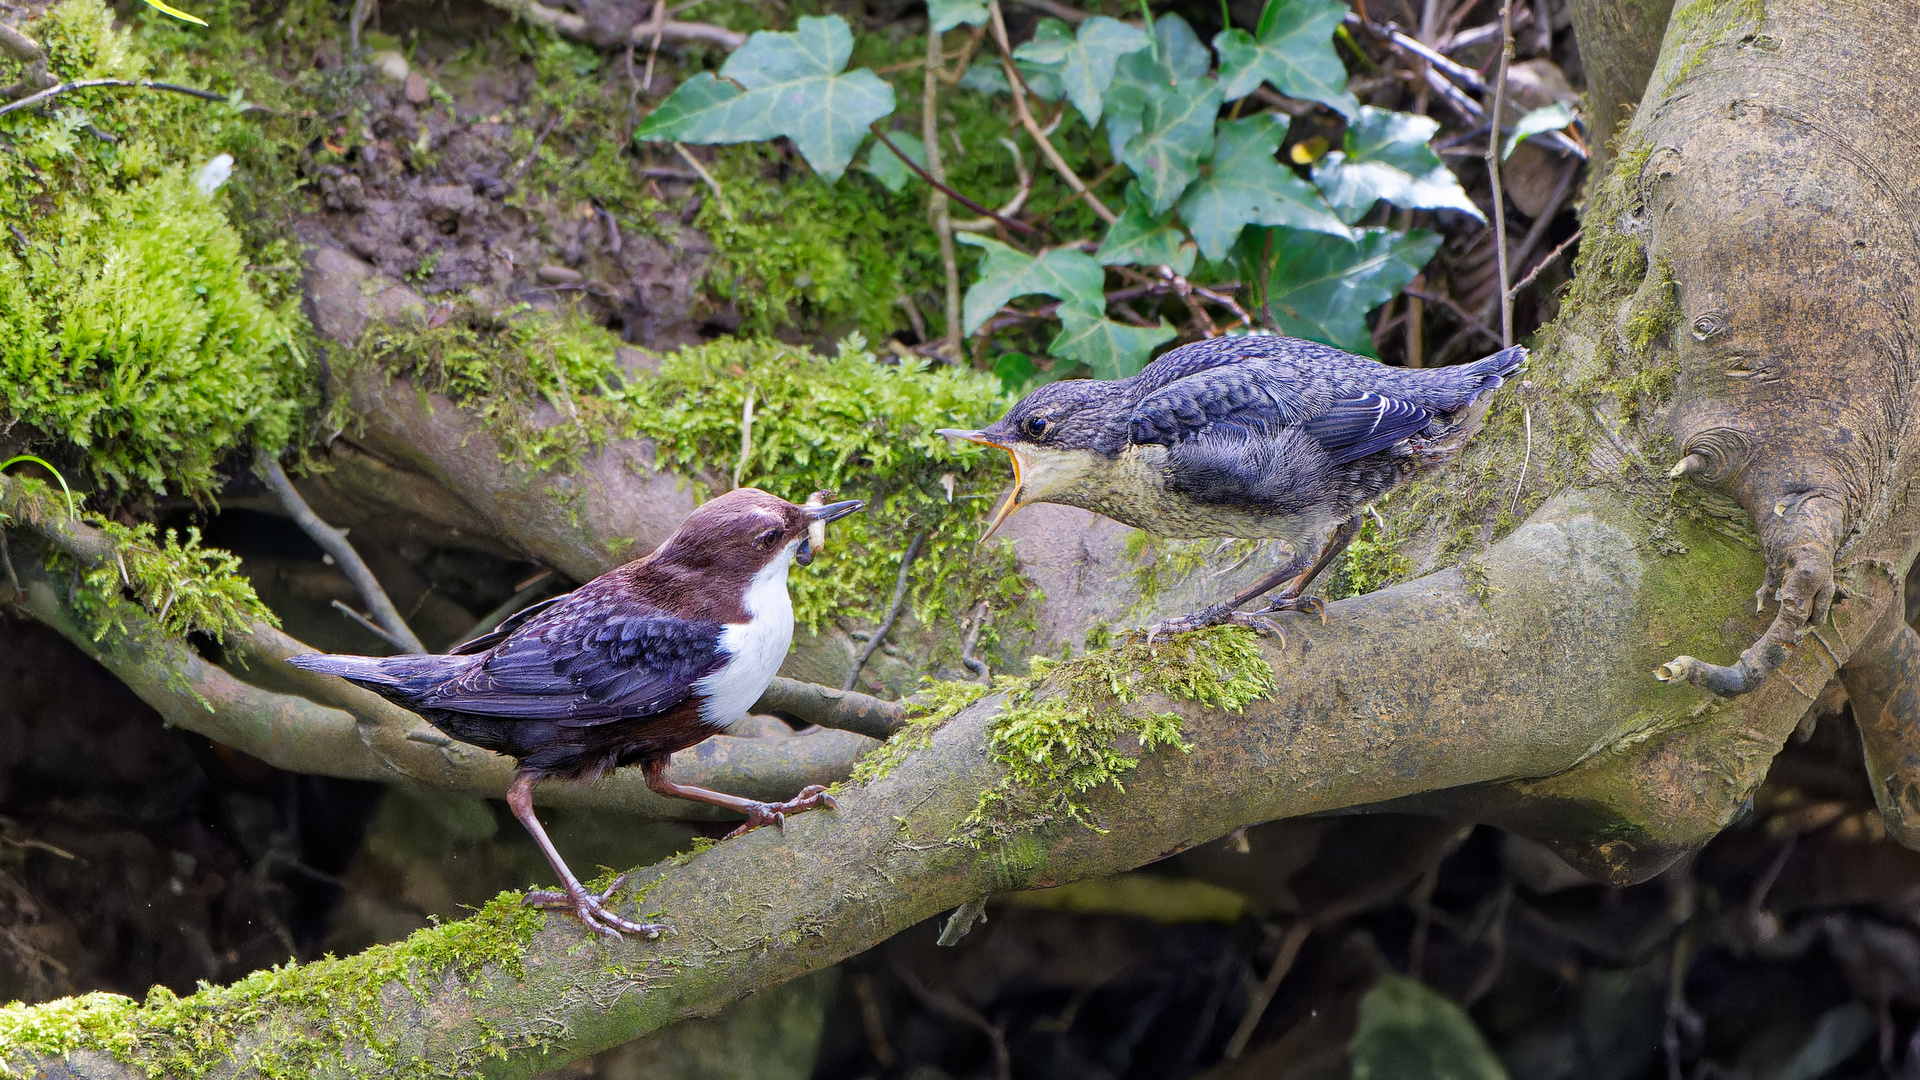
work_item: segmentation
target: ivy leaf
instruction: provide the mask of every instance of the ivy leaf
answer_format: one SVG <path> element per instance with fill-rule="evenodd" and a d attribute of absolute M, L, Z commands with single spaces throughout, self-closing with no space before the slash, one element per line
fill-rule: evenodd
<path fill-rule="evenodd" d="M 1274 156 L 1286 135 L 1289 122 L 1272 113 L 1218 123 L 1208 176 L 1189 187 L 1178 207 L 1201 251 L 1211 261 L 1226 259 L 1244 226 L 1249 224 L 1290 226 L 1347 238 L 1350 228 L 1329 209 L 1316 188 L 1277 162 Z"/>
<path fill-rule="evenodd" d="M 757 31 L 723 63 L 718 76 L 701 72 L 681 85 L 636 129 L 635 140 L 728 143 L 788 137 L 816 172 L 830 183 L 840 178 L 871 123 L 894 112 L 894 89 L 867 68 L 843 74 L 854 41 L 846 20 L 835 16 L 800 18 L 796 32 Z"/>
<path fill-rule="evenodd" d="M 1155 214 L 1164 213 L 1199 174 L 1199 159 L 1211 148 L 1213 128 L 1222 102 L 1217 84 L 1209 79 L 1178 86 L 1152 86 L 1146 91 L 1141 130 L 1127 141 L 1121 158 L 1139 180 Z"/>
<path fill-rule="evenodd" d="M 1062 20 L 1048 18 L 1040 20 L 1033 39 L 1014 49 L 1014 59 L 1053 74 L 1090 127 L 1098 124 L 1102 115 L 1103 98 L 1114 78 L 1116 66 L 1121 57 L 1147 48 L 1153 42 L 1143 30 L 1105 16 L 1093 16 L 1082 22 L 1076 35 Z"/>
<path fill-rule="evenodd" d="M 1113 224 L 1094 257 L 1102 266 L 1127 264 L 1153 266 L 1166 265 L 1183 277 L 1191 273 L 1196 257 L 1196 247 L 1183 230 L 1171 223 L 1170 215 L 1154 215 L 1138 183 L 1132 183 L 1126 189 L 1126 206 L 1117 221 Z"/>
<path fill-rule="evenodd" d="M 1484 222 L 1484 216 L 1467 196 L 1457 178 L 1427 143 L 1439 129 L 1438 122 L 1424 116 L 1389 111 L 1366 106 L 1350 124 L 1345 137 L 1345 149 L 1327 154 L 1313 168 L 1314 181 L 1344 222 L 1356 222 L 1381 198 L 1400 208 L 1445 209 L 1459 211 Z"/>
<path fill-rule="evenodd" d="M 1176 337 L 1178 332 L 1163 318 L 1159 327 L 1134 327 L 1105 318 L 1097 308 L 1089 309 L 1077 304 L 1068 304 L 1059 309 L 1064 329 L 1049 344 L 1049 352 L 1054 356 L 1087 364 L 1096 378 L 1107 379 L 1123 378 L 1136 373 L 1146 365 L 1156 347 Z"/>
<path fill-rule="evenodd" d="M 1570 107 L 1564 102 L 1555 102 L 1527 112 L 1517 121 L 1511 138 L 1501 155 L 1503 161 L 1510 157 L 1520 142 L 1532 136 L 1565 128 L 1574 121 L 1574 115 Z"/>
<path fill-rule="evenodd" d="M 1350 1046 L 1354 1080 L 1395 1080 L 1417 1077 L 1427 1080 L 1507 1080 L 1509 1075 L 1465 1010 L 1412 978 L 1390 974 L 1374 986 L 1360 1002 L 1357 1027 Z"/>
<path fill-rule="evenodd" d="M 1009 300 L 1021 295 L 1044 294 L 1063 301 L 1063 310 L 1078 305 L 1096 312 L 1104 310 L 1104 270 L 1093 258 L 1074 248 L 1059 248 L 1031 257 L 1000 242 L 975 234 L 956 234 L 957 242 L 982 248 L 987 254 L 979 269 L 978 279 L 968 288 L 963 305 L 963 332 L 970 336 Z"/>
<path fill-rule="evenodd" d="M 1317 232 L 1280 227 L 1259 238 L 1262 247 L 1271 239 L 1271 264 L 1264 304 L 1274 325 L 1287 334 L 1322 342 L 1361 355 L 1374 355 L 1365 316 L 1405 287 L 1435 254 L 1442 240 L 1436 233 L 1418 228 L 1402 234 L 1385 228 L 1360 229 L 1351 241 Z"/>
<path fill-rule="evenodd" d="M 1225 29 L 1212 40 L 1220 59 L 1220 77 L 1225 98 L 1232 101 L 1251 93 L 1262 81 L 1271 82 L 1280 92 L 1292 97 L 1320 102 L 1351 119 L 1359 106 L 1356 98 L 1346 90 L 1347 73 L 1332 44 L 1332 35 L 1349 9 L 1337 0 L 1270 0 L 1262 15 L 1257 35 L 1241 29 Z"/>
<path fill-rule="evenodd" d="M 960 25 L 981 26 L 989 17 L 987 5 L 981 0 L 927 0 L 928 12 L 933 31 L 942 34 Z"/>
<path fill-rule="evenodd" d="M 870 174 L 892 193 L 899 194 L 912 182 L 919 179 L 919 175 L 904 163 L 899 156 L 876 139 L 870 147 L 862 169 Z M 905 131 L 887 132 L 892 144 L 915 163 L 925 168 L 926 159 L 924 142 L 920 137 Z"/>
<path fill-rule="evenodd" d="M 1010 94 L 1011 89 L 1003 70 L 997 61 L 984 58 L 975 58 L 957 84 L 963 89 L 990 94 Z"/>
<path fill-rule="evenodd" d="M 1168 14 L 1154 20 L 1154 47 L 1125 54 L 1116 62 L 1114 78 L 1102 99 L 1112 158 L 1121 160 L 1128 141 L 1141 130 L 1148 96 L 1154 88 L 1164 89 L 1194 82 L 1206 75 L 1211 66 L 1211 56 L 1187 23 L 1177 15 Z"/>

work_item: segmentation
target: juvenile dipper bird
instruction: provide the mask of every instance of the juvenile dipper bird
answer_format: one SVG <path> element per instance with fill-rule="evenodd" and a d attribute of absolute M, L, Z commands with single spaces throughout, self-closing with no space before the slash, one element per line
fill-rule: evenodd
<path fill-rule="evenodd" d="M 766 689 L 791 647 L 793 615 L 787 584 L 790 562 L 811 563 L 810 529 L 863 508 L 860 500 L 802 507 L 753 488 L 728 492 L 699 507 L 657 549 L 566 594 L 520 612 L 493 631 L 439 655 L 372 657 L 315 654 L 290 659 L 297 667 L 341 676 L 410 709 L 455 739 L 515 757 L 519 765 L 506 799 L 516 817 L 536 840 L 563 884 L 563 891 L 530 894 L 528 902 L 573 911 L 590 929 L 615 936 L 624 931 L 656 936 L 664 927 L 621 918 L 603 906 L 611 888 L 596 897 L 571 872 L 532 811 L 533 786 L 546 778 L 592 781 L 621 765 L 641 764 L 648 788 L 660 794 L 724 806 L 748 817 L 730 836 L 833 801 L 821 786 L 809 786 L 788 802 L 768 804 L 670 781 L 664 775 L 670 754 L 706 739 L 745 715 Z"/>
<path fill-rule="evenodd" d="M 1042 385 L 984 431 L 945 429 L 940 433 L 1003 449 L 1012 457 L 1016 485 L 989 526 L 989 536 L 1015 508 L 1037 501 L 1079 506 L 1163 537 L 1283 538 L 1296 554 L 1291 562 L 1227 602 L 1152 626 L 1149 637 L 1226 622 L 1263 627 L 1257 616 L 1234 609 L 1286 582 L 1265 611 L 1320 609 L 1320 601 L 1303 597 L 1315 576 L 1343 552 L 1361 526 L 1356 511 L 1414 474 L 1452 459 L 1479 429 L 1490 395 L 1525 362 L 1526 349 L 1515 346 L 1470 364 L 1432 369 L 1395 368 L 1320 344 L 1275 335 L 1210 338 L 1170 351 L 1130 378 L 1112 381 L 1072 380 Z"/>

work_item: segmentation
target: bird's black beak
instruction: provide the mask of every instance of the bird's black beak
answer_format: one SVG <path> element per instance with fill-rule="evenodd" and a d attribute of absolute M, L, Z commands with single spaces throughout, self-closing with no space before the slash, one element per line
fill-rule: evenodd
<path fill-rule="evenodd" d="M 863 500 L 846 500 L 815 507 L 804 507 L 805 511 L 812 520 L 822 524 L 832 522 L 862 509 L 865 505 Z"/>

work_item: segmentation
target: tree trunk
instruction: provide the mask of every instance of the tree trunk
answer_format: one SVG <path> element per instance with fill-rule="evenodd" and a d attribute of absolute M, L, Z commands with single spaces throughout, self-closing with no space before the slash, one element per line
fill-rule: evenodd
<path fill-rule="evenodd" d="M 1914 559 L 1912 390 L 1920 153 L 1902 133 L 1920 107 L 1920 42 L 1881 32 L 1920 23 L 1913 3 L 1831 7 L 1698 3 L 1673 14 L 1646 96 L 1592 200 L 1575 288 L 1518 393 L 1504 399 L 1462 464 L 1384 506 L 1389 519 L 1428 522 L 1400 546 L 1408 557 L 1437 564 L 1462 547 L 1479 553 L 1413 582 L 1331 605 L 1324 625 L 1301 619 L 1261 646 L 1274 689 L 1237 713 L 1163 693 L 1077 702 L 1106 715 L 1178 712 L 1192 751 L 1145 751 L 1122 792 L 1104 785 L 1083 796 L 1093 830 L 1058 813 L 1030 812 L 982 833 L 968 818 L 1005 775 L 992 736 L 1009 718 L 1086 691 L 1075 677 L 1111 671 L 1113 656 L 1061 663 L 1026 696 L 997 692 L 959 711 L 885 777 L 841 792 L 841 805 L 639 873 L 615 899 L 676 928 L 659 942 L 594 940 L 570 920 L 525 914 L 508 898 L 480 916 L 354 957 L 268 973 L 178 1001 L 93 998 L 90 1024 L 46 1018 L 69 1037 L 35 1044 L 65 1059 L 11 1053 L 30 1074 L 110 1076 L 204 1067 L 213 1075 L 441 1072 L 523 1077 L 830 965 L 936 913 L 994 893 L 1126 870 L 1261 820 L 1357 807 L 1417 807 L 1499 824 L 1544 839 L 1583 868 L 1619 883 L 1642 879 L 1707 840 L 1739 811 L 1786 737 L 1836 676 L 1853 695 L 1888 831 L 1914 843 L 1913 632 L 1905 626 L 1902 581 Z M 1066 557 L 1039 517 L 1022 552 L 1035 576 L 1052 582 L 1042 632 L 1068 636 L 1099 605 L 1119 556 L 1098 531 Z M 421 431 L 428 470 L 476 516 L 516 529 L 485 452 L 456 469 Z M 1118 660 L 1168 690 L 1230 640 L 1206 636 L 1124 648 Z M 552 512 L 506 539 L 560 566 L 598 540 Z M 1771 618 L 1749 602 L 1761 581 L 1783 598 Z M 410 389 L 380 399 L 399 426 Z M 1513 506 L 1536 508 L 1515 528 Z"/>

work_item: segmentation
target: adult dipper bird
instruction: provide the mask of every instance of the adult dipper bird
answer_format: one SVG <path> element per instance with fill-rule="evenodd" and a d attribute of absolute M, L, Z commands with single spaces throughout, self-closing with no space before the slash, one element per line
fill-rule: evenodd
<path fill-rule="evenodd" d="M 656 935 L 665 927 L 625 919 L 603 906 L 610 889 L 595 897 L 571 872 L 532 811 L 533 785 L 550 778 L 592 781 L 621 765 L 641 764 L 648 788 L 660 794 L 724 806 L 748 817 L 731 836 L 834 800 L 819 786 L 809 786 L 787 802 L 768 804 L 666 780 L 669 755 L 700 742 L 742 717 L 766 689 L 790 648 L 794 618 L 787 583 L 790 562 L 811 563 L 810 529 L 863 508 L 857 499 L 804 508 L 760 490 L 744 487 L 700 505 L 657 549 L 566 594 L 517 614 L 495 630 L 442 654 L 370 657 L 315 654 L 290 659 L 299 668 L 342 676 L 420 714 L 451 737 L 514 757 L 519 764 L 506 801 L 542 849 L 563 884 L 563 891 L 530 894 L 529 903 L 570 910 L 592 930 L 616 936 L 622 931 Z"/>
<path fill-rule="evenodd" d="M 1357 511 L 1408 477 L 1454 458 L 1480 425 L 1491 393 L 1523 364 L 1527 350 L 1515 346 L 1470 364 L 1432 369 L 1399 369 L 1312 342 L 1274 335 L 1211 338 L 1170 351 L 1130 378 L 1112 381 L 1072 380 L 1042 385 L 983 431 L 945 429 L 940 433 L 1003 449 L 1012 457 L 1016 486 L 991 522 L 989 536 L 1016 507 L 1040 501 L 1083 507 L 1154 534 L 1172 537 L 1280 538 L 1291 544 L 1295 559 L 1228 602 L 1152 626 L 1149 636 L 1227 622 L 1264 627 L 1257 615 L 1234 609 L 1286 582 L 1265 611 L 1320 609 L 1320 601 L 1303 597 L 1312 580 L 1344 550 L 1361 526 Z"/>

